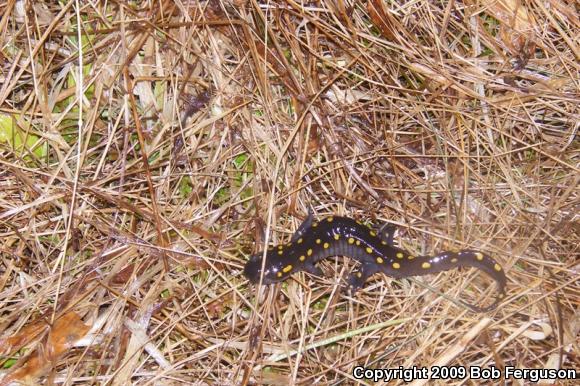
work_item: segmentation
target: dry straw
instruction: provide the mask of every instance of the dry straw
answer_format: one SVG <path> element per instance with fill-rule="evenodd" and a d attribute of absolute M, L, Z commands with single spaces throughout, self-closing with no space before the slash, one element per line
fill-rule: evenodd
<path fill-rule="evenodd" d="M 254 1 L 8 1 L 0 4 L 0 369 L 0 386 L 17 382 L 65 384 L 356 384 L 353 367 L 389 369 L 443 365 L 541 369 L 578 368 L 579 246 L 579 60 L 577 7 L 570 1 L 322 1 L 316 2 Z M 240 272 L 249 255 L 269 244 L 287 241 L 310 208 L 319 218 L 330 213 L 350 216 L 376 226 L 390 221 L 400 227 L 395 241 L 416 255 L 469 247 L 484 250 L 501 263 L 508 277 L 508 296 L 498 309 L 482 318 L 451 299 L 486 303 L 494 294 L 489 281 L 473 270 L 452 271 L 411 280 L 375 275 L 355 297 L 341 290 L 355 262 L 342 256 L 322 262 L 323 278 L 300 273 L 276 287 L 251 287 Z M 467 379 L 446 379 L 433 384 L 463 384 Z"/>

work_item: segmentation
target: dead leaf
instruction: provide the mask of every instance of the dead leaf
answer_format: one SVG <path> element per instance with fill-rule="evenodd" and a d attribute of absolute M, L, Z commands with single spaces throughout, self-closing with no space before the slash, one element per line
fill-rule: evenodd
<path fill-rule="evenodd" d="M 491 0 L 485 2 L 487 13 L 495 18 L 501 23 L 500 28 L 499 35 L 505 45 L 514 56 L 519 56 L 524 51 L 530 51 L 530 45 L 536 47 L 532 44 L 537 23 L 524 5 L 518 0 Z"/>
<path fill-rule="evenodd" d="M 17 382 L 29 384 L 34 384 L 38 378 L 47 373 L 52 367 L 56 365 L 58 360 L 62 355 L 66 354 L 75 343 L 86 335 L 90 327 L 83 323 L 80 317 L 77 313 L 71 311 L 57 319 L 48 334 L 46 341 L 42 343 L 30 356 L 24 358 L 15 365 L 11 370 L 0 382 L 0 386 L 6 386 L 13 382 Z M 41 323 L 37 323 L 32 331 L 36 330 L 43 327 Z"/>

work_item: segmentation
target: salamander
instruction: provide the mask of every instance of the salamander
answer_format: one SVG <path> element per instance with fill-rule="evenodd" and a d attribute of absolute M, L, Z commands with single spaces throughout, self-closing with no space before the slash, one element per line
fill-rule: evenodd
<path fill-rule="evenodd" d="M 431 256 L 416 256 L 396 247 L 393 242 L 395 227 L 391 225 L 377 231 L 350 218 L 330 216 L 320 221 L 315 221 L 311 213 L 294 234 L 289 243 L 270 247 L 265 253 L 266 261 L 263 265 L 263 252 L 252 255 L 244 268 L 244 275 L 253 283 L 271 284 L 285 280 L 293 273 L 303 271 L 319 276 L 323 275 L 321 269 L 315 265 L 319 260 L 332 256 L 345 256 L 355 259 L 361 263 L 360 268 L 349 276 L 347 283 L 352 294 L 361 288 L 369 277 L 378 272 L 397 278 L 437 273 L 459 267 L 474 267 L 486 273 L 497 283 L 497 293 L 494 303 L 487 307 L 480 307 L 463 303 L 476 312 L 486 312 L 494 309 L 505 296 L 506 276 L 501 266 L 487 254 L 476 250 L 447 251 Z"/>

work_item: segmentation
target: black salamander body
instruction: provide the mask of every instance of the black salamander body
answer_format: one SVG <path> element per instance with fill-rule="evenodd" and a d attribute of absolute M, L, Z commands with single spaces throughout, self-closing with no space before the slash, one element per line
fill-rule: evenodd
<path fill-rule="evenodd" d="M 362 287 L 369 276 L 379 272 L 397 278 L 437 273 L 459 267 L 474 267 L 483 271 L 497 282 L 497 295 L 494 303 L 488 307 L 482 308 L 467 304 L 473 311 L 482 312 L 493 310 L 505 295 L 506 278 L 501 266 L 489 256 L 481 252 L 473 250 L 464 250 L 457 252 L 448 251 L 432 256 L 415 256 L 393 245 L 394 227 L 388 226 L 379 233 L 352 219 L 343 217 L 329 217 L 318 222 L 314 222 L 310 214 L 293 236 L 290 243 L 268 248 L 262 279 L 262 283 L 270 284 L 285 280 L 293 273 L 303 270 L 318 276 L 322 274 L 321 270 L 314 265 L 320 260 L 332 256 L 346 256 L 355 259 L 361 263 L 361 267 L 349 277 L 348 282 L 352 292 Z M 244 274 L 252 283 L 258 283 L 262 275 L 263 251 L 252 256 L 244 268 Z"/>

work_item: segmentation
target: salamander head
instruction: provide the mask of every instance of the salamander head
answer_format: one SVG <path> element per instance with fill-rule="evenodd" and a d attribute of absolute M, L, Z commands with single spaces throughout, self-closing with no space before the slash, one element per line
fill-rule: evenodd
<path fill-rule="evenodd" d="M 266 256 L 266 262 L 262 282 L 264 284 L 272 284 L 283 280 L 289 275 L 283 271 L 282 266 L 275 253 L 268 253 Z M 259 283 L 262 271 L 262 262 L 263 252 L 252 255 L 246 264 L 243 272 L 245 277 L 249 279 L 250 282 L 255 283 Z"/>

